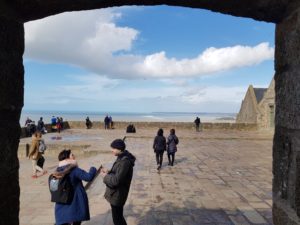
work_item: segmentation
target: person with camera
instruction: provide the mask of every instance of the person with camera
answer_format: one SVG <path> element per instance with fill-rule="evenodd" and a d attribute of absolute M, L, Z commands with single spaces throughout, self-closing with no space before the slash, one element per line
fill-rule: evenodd
<path fill-rule="evenodd" d="M 103 181 L 106 186 L 106 191 L 104 196 L 106 200 L 110 203 L 112 212 L 112 217 L 114 225 L 127 225 L 126 221 L 123 215 L 123 209 L 128 196 L 129 191 L 132 178 L 133 174 L 133 169 L 135 162 L 136 158 L 129 151 L 125 150 L 126 146 L 124 141 L 120 139 L 115 139 L 111 144 L 111 150 L 113 155 L 117 158 L 112 167 L 110 171 L 102 167 L 100 174 L 103 178 Z"/>

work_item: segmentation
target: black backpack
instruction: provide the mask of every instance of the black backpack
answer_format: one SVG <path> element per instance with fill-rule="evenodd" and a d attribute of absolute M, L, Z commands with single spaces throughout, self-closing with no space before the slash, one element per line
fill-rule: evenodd
<path fill-rule="evenodd" d="M 71 182 L 69 174 L 66 174 L 59 178 L 51 174 L 49 177 L 48 181 L 50 193 L 51 193 L 51 201 L 54 202 L 62 204 L 71 204 L 74 194 L 74 189 Z"/>

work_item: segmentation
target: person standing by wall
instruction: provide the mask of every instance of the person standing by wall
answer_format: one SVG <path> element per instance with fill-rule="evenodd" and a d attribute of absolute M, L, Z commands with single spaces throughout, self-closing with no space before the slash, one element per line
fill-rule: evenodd
<path fill-rule="evenodd" d="M 103 181 L 106 185 L 106 191 L 104 196 L 106 200 L 110 203 L 112 211 L 112 217 L 114 225 L 127 225 L 126 221 L 123 215 L 123 209 L 128 196 L 129 191 L 132 178 L 133 174 L 133 169 L 135 162 L 136 158 L 129 151 L 125 150 L 126 146 L 124 141 L 120 139 L 115 139 L 111 144 L 112 151 L 113 155 L 117 157 L 117 158 L 112 167 L 110 171 L 102 167 L 100 174 L 103 178 Z"/>
<path fill-rule="evenodd" d="M 89 129 L 92 127 L 92 123 L 89 118 L 90 117 L 86 117 L 86 128 Z"/>
<path fill-rule="evenodd" d="M 201 122 L 199 117 L 196 117 L 195 121 L 194 122 L 196 127 L 196 131 L 199 132 L 200 130 L 200 124 Z"/>
<path fill-rule="evenodd" d="M 106 115 L 106 117 L 104 119 L 104 123 L 105 129 L 109 129 L 110 120 L 108 115 Z"/>
<path fill-rule="evenodd" d="M 47 131 L 44 124 L 43 119 L 43 117 L 40 117 L 40 121 L 39 119 L 37 126 L 37 131 L 42 132 L 40 133 L 45 134 Z"/>
<path fill-rule="evenodd" d="M 56 122 L 57 120 L 56 124 L 57 132 L 60 133 L 62 126 L 61 121 L 59 117 L 57 117 L 57 118 Z"/>
<path fill-rule="evenodd" d="M 51 130 L 53 133 L 56 129 L 57 131 L 56 122 L 57 124 L 57 120 L 55 116 L 52 116 L 51 121 Z"/>
<path fill-rule="evenodd" d="M 108 124 L 110 125 L 108 125 L 109 129 L 112 129 L 112 117 L 110 115 L 108 118 L 109 120 Z"/>
<path fill-rule="evenodd" d="M 176 151 L 177 153 L 177 145 L 179 142 L 178 138 L 175 134 L 175 129 L 171 129 L 170 132 L 170 134 L 167 139 L 167 149 L 168 161 L 170 162 L 167 164 L 172 166 L 174 165 L 175 155 Z"/>
<path fill-rule="evenodd" d="M 164 129 L 160 128 L 157 133 L 157 135 L 154 140 L 153 147 L 154 151 L 156 155 L 157 169 L 158 170 L 160 170 L 162 166 L 163 158 L 164 151 L 166 150 L 166 139 L 163 135 L 163 130 Z"/>

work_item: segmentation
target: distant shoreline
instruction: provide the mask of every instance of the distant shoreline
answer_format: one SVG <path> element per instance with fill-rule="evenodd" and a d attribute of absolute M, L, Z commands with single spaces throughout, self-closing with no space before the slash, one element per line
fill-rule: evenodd
<path fill-rule="evenodd" d="M 118 113 L 114 113 L 108 114 L 112 116 L 113 121 L 128 122 L 128 123 L 133 122 L 191 122 L 193 123 L 196 117 L 200 117 L 201 122 L 213 122 L 218 123 L 229 122 L 234 123 L 236 114 L 234 113 L 199 113 L 177 112 L 172 112 L 164 113 L 166 112 L 143 113 L 124 113 L 120 112 Z M 48 111 L 24 111 L 21 115 L 20 121 L 20 125 L 24 126 L 27 116 L 37 124 L 40 117 L 44 117 L 43 118 L 44 123 L 50 123 L 52 116 L 58 117 L 62 117 L 64 121 L 85 121 L 86 116 L 89 116 L 90 120 L 96 122 L 98 121 L 103 122 L 106 113 L 100 112 L 68 112 L 64 111 L 60 112 Z"/>

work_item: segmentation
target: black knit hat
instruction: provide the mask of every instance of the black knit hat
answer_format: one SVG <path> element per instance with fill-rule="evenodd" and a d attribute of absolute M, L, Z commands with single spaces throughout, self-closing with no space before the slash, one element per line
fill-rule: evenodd
<path fill-rule="evenodd" d="M 125 142 L 123 140 L 119 139 L 115 139 L 111 144 L 111 147 L 119 150 L 124 151 L 126 147 Z"/>

